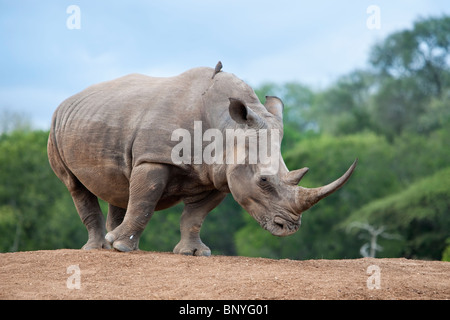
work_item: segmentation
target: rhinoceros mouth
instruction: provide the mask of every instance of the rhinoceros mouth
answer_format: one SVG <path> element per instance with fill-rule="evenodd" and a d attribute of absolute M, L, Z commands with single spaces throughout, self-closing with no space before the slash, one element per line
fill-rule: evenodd
<path fill-rule="evenodd" d="M 280 216 L 276 216 L 271 219 L 263 219 L 265 220 L 263 224 L 261 224 L 264 229 L 268 231 L 273 235 L 277 236 L 282 237 L 290 235 L 294 233 L 299 229 L 300 225 L 300 219 L 297 222 L 286 219 Z"/>

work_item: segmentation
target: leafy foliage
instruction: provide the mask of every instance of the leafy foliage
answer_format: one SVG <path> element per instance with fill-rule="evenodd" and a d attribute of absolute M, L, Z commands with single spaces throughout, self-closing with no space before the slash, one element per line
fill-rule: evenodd
<path fill-rule="evenodd" d="M 403 247 L 397 249 L 395 256 L 403 256 L 411 258 L 417 258 L 440 259 L 446 245 L 445 240 L 448 236 L 450 228 L 450 217 L 448 213 L 450 209 L 450 166 L 412 184 L 404 190 L 397 193 L 372 202 L 353 213 L 346 221 L 362 220 L 374 225 L 385 225 L 388 230 L 400 234 L 404 239 Z"/>
<path fill-rule="evenodd" d="M 0 247 L 2 251 L 28 250 L 58 248 L 82 244 L 87 232 L 80 227 L 84 227 L 79 219 L 70 197 L 65 188 L 54 174 L 48 163 L 46 148 L 48 133 L 41 131 L 14 131 L 13 133 L 0 135 L 0 234 Z"/>

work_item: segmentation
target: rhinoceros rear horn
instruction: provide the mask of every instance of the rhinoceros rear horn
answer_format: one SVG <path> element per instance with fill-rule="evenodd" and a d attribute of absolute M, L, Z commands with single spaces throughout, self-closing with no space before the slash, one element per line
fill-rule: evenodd
<path fill-rule="evenodd" d="M 299 212 L 300 213 L 308 209 L 319 201 L 337 190 L 345 184 L 352 174 L 357 164 L 358 159 L 356 159 L 347 171 L 341 177 L 327 185 L 321 187 L 315 188 L 311 188 L 297 187 L 296 192 L 296 205 Z"/>
<path fill-rule="evenodd" d="M 266 100 L 264 105 L 268 111 L 282 120 L 283 118 L 283 113 L 284 105 L 281 99 L 277 97 L 273 96 L 266 96 Z"/>

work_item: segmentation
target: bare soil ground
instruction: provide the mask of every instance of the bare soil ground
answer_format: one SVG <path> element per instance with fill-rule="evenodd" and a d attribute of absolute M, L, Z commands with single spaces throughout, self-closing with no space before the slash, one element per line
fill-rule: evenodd
<path fill-rule="evenodd" d="M 450 262 L 428 261 L 397 259 L 311 260 L 303 261 L 221 256 L 201 257 L 182 256 L 168 253 L 138 251 L 130 253 L 122 253 L 111 250 L 99 250 L 89 251 L 64 249 L 60 250 L 7 253 L 0 254 L 0 299 L 195 299 L 220 300 L 292 299 L 450 299 Z M 79 289 L 69 287 L 76 286 L 77 272 L 70 266 L 77 266 L 79 270 Z M 375 282 L 378 275 L 379 282 Z"/>

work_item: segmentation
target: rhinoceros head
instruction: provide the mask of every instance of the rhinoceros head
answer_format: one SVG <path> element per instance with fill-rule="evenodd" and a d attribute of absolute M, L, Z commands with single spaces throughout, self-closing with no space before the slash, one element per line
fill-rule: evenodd
<path fill-rule="evenodd" d="M 230 98 L 229 111 L 232 119 L 248 129 L 254 129 L 258 139 L 264 136 L 270 160 L 264 162 L 259 159 L 254 163 L 248 161 L 255 149 L 251 149 L 246 143 L 246 163 L 228 164 L 227 174 L 228 186 L 236 201 L 259 222 L 262 227 L 277 236 L 287 236 L 297 231 L 300 225 L 301 214 L 323 198 L 340 188 L 348 180 L 355 168 L 357 159 L 343 176 L 327 185 L 315 188 L 305 188 L 297 185 L 309 169 L 305 168 L 289 171 L 281 157 L 280 146 L 283 133 L 282 117 L 283 107 L 282 101 L 276 97 L 267 97 L 264 105 L 249 106 L 243 100 Z M 258 152 L 265 148 L 258 143 Z M 235 154 L 242 151 L 234 149 Z"/>

